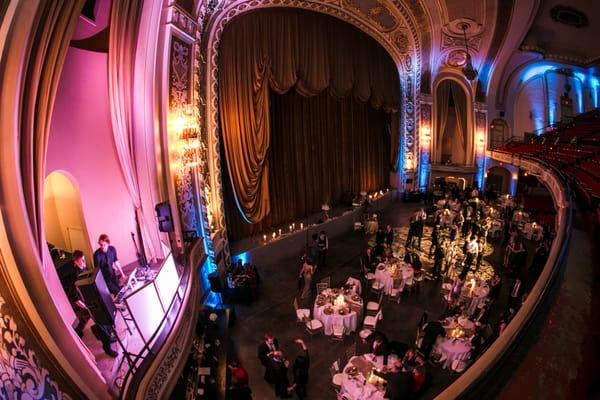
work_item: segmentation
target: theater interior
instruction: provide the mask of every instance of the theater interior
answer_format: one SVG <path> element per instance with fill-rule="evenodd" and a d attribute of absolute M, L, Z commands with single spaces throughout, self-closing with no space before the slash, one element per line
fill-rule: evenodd
<path fill-rule="evenodd" d="M 600 6 L 588 0 L 3 0 L 0 11 L 0 399 L 265 399 L 288 398 L 324 400 L 443 399 L 600 399 L 600 318 L 600 102 Z"/>

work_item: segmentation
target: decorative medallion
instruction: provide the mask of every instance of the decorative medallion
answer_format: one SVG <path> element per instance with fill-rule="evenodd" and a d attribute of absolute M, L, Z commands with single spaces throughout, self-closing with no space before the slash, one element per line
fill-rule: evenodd
<path fill-rule="evenodd" d="M 585 13 L 574 8 L 562 5 L 557 5 L 550 10 L 551 18 L 555 21 L 560 23 L 578 28 L 581 28 L 589 25 L 588 19 Z"/>
<path fill-rule="evenodd" d="M 409 133 L 412 133 L 414 129 L 414 120 L 411 118 L 407 118 L 406 123 L 406 128 Z"/>
<path fill-rule="evenodd" d="M 393 38 L 394 42 L 397 47 L 399 52 L 403 54 L 407 53 L 409 50 L 409 40 L 407 36 L 404 32 L 400 31 L 399 31 L 395 33 L 394 32 Z"/>
<path fill-rule="evenodd" d="M 407 55 L 406 54 L 404 62 L 405 61 L 406 70 L 408 71 L 412 71 L 412 59 L 410 55 Z"/>
<path fill-rule="evenodd" d="M 412 115 L 414 111 L 414 106 L 412 102 L 413 101 L 407 101 L 406 106 L 405 104 L 406 113 Z"/>
<path fill-rule="evenodd" d="M 447 65 L 455 67 L 459 67 L 463 66 L 466 62 L 466 52 L 463 50 L 453 50 L 448 53 L 447 60 Z"/>

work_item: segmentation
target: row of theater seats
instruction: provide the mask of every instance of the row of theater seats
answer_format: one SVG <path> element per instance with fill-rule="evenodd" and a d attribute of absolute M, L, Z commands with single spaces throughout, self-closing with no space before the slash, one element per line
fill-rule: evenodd
<path fill-rule="evenodd" d="M 553 167 L 565 175 L 573 184 L 579 195 L 583 197 L 589 205 L 597 204 L 600 199 L 600 109 L 596 109 L 576 117 L 571 123 L 554 129 L 536 138 L 532 143 L 512 142 L 501 147 L 496 150 L 534 158 L 539 160 Z"/>

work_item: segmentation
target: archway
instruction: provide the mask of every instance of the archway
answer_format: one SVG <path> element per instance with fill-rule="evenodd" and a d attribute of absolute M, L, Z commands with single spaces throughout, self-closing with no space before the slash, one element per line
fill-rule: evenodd
<path fill-rule="evenodd" d="M 58 251 L 50 251 L 55 264 L 64 258 L 55 259 L 56 257 L 66 253 L 71 253 L 75 250 L 82 250 L 87 260 L 92 260 L 92 248 L 83 213 L 80 191 L 78 186 L 73 177 L 63 171 L 54 171 L 45 178 L 44 185 L 44 219 L 43 223 L 46 240 L 50 248 L 54 247 Z"/>
<path fill-rule="evenodd" d="M 510 186 L 512 178 L 511 172 L 505 168 L 501 167 L 492 167 L 487 171 L 486 187 L 486 191 L 491 190 L 489 191 L 496 192 L 498 195 L 510 193 Z"/>
<path fill-rule="evenodd" d="M 469 127 L 469 110 L 470 104 L 468 100 L 468 95 L 458 82 L 451 79 L 445 79 L 437 86 L 436 95 L 436 126 L 434 139 L 435 147 L 434 157 L 435 163 L 442 164 L 467 165 L 471 164 L 472 160 L 471 154 L 472 141 L 470 138 L 472 131 Z"/>

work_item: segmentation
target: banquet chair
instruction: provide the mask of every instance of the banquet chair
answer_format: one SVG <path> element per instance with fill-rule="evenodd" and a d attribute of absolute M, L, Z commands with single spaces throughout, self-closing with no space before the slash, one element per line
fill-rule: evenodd
<path fill-rule="evenodd" d="M 298 305 L 298 301 L 295 297 L 294 300 L 293 304 L 296 314 L 296 318 L 297 322 L 302 323 L 303 323 L 304 318 L 309 318 L 310 316 L 310 309 L 300 309 Z"/>
<path fill-rule="evenodd" d="M 372 283 L 371 288 L 371 292 L 374 293 L 380 293 L 383 291 L 384 285 L 384 284 L 376 280 L 375 279 Z"/>
<path fill-rule="evenodd" d="M 345 327 L 342 325 L 334 324 L 332 328 L 333 328 L 333 330 L 332 339 L 337 340 L 344 340 L 345 331 Z"/>
<path fill-rule="evenodd" d="M 339 390 L 341 387 L 343 378 L 343 374 L 340 372 L 339 365 L 338 361 L 336 360 L 329 368 L 331 376 L 331 384 L 335 390 Z"/>
<path fill-rule="evenodd" d="M 327 288 L 331 287 L 331 276 L 327 276 L 319 281 L 319 283 L 327 284 Z"/>
<path fill-rule="evenodd" d="M 316 286 L 317 294 L 319 294 L 323 291 L 329 288 L 327 283 L 318 282 L 320 283 L 316 283 Z"/>
<path fill-rule="evenodd" d="M 399 304 L 400 302 L 402 293 L 404 288 L 405 282 L 404 280 L 400 280 L 394 279 L 394 283 L 393 283 L 391 291 L 389 295 L 389 300 L 391 301 L 395 301 Z"/>
<path fill-rule="evenodd" d="M 324 331 L 324 327 L 322 322 L 318 320 L 305 317 L 303 320 L 305 327 L 306 331 L 311 335 L 311 337 L 316 334 L 320 333 Z"/>
<path fill-rule="evenodd" d="M 371 301 L 367 303 L 366 307 L 366 311 L 367 315 L 372 314 L 370 315 L 375 315 L 381 308 L 381 306 L 383 298 L 383 291 L 379 291 L 379 298 L 377 302 Z"/>
<path fill-rule="evenodd" d="M 376 326 L 378 322 L 382 317 L 382 313 L 381 308 L 378 313 L 375 316 L 367 315 L 364 320 L 363 325 L 366 328 L 370 329 L 375 330 Z"/>
<path fill-rule="evenodd" d="M 451 366 L 451 371 L 459 374 L 465 371 L 465 370 L 467 366 L 467 362 L 463 360 L 461 360 L 455 359 L 457 360 L 453 360 Z"/>

